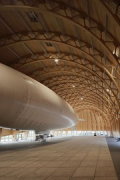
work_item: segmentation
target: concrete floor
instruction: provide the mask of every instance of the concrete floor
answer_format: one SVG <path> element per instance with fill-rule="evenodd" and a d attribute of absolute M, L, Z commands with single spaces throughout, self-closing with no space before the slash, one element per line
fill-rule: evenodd
<path fill-rule="evenodd" d="M 117 180 L 116 174 L 112 160 L 107 143 L 105 137 L 95 137 L 89 136 L 91 137 L 85 136 L 87 137 L 75 137 L 66 141 L 48 145 L 49 146 L 42 146 L 31 149 L 25 149 L 18 151 L 19 150 L 8 151 L 4 151 L 0 152 L 0 180 L 16 180 L 20 179 L 25 180 Z"/>

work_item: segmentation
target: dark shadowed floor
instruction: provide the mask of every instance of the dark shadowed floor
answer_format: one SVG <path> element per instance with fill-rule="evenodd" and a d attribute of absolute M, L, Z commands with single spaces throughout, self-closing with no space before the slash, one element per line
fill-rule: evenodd
<path fill-rule="evenodd" d="M 118 180 L 120 180 L 120 141 L 117 142 L 115 138 L 106 138 L 108 145 L 111 155 L 113 161 L 117 176 L 118 176 Z"/>

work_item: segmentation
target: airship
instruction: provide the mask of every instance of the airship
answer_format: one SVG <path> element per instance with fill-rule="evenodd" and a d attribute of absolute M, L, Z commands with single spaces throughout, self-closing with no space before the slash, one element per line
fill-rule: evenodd
<path fill-rule="evenodd" d="M 0 63 L 0 126 L 10 128 L 22 130 L 34 130 L 37 132 L 49 132 L 50 130 L 54 130 L 72 127 L 73 126 L 78 123 L 78 118 L 74 110 L 73 109 L 67 102 L 54 92 L 42 84 L 24 74 L 21 73 L 16 70 L 9 67 L 5 65 Z"/>

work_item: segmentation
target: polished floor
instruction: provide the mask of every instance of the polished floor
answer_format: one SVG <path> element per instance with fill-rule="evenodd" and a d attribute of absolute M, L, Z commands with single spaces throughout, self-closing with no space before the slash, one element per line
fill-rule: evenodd
<path fill-rule="evenodd" d="M 28 148 L 20 150 L 4 151 L 0 151 L 0 180 L 19 180 L 17 179 L 26 180 L 117 180 L 117 177 L 107 142 L 105 137 L 98 137 L 89 136 L 91 137 L 85 136 L 87 137 L 74 137 L 65 141 L 57 143 L 50 144 L 46 146 L 42 146 L 33 148 Z"/>
<path fill-rule="evenodd" d="M 52 137 L 46 139 L 46 142 L 41 143 L 41 141 L 27 140 L 12 141 L 10 142 L 0 142 L 0 154 L 1 152 L 1 151 L 16 150 L 14 151 L 18 150 L 34 148 L 42 146 L 47 146 L 58 143 L 66 141 L 72 138 L 72 136 L 63 136 L 65 137 L 61 136 L 62 137 L 58 136 L 60 137 L 56 136 L 58 137 L 54 137 L 50 138 Z"/>

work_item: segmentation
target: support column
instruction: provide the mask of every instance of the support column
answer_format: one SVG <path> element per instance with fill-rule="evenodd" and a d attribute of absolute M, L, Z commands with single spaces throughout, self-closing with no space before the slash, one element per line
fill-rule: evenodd
<path fill-rule="evenodd" d="M 17 139 L 17 134 L 18 132 L 13 130 L 12 132 L 13 136 L 13 140 L 16 141 Z"/>
<path fill-rule="evenodd" d="M 110 127 L 110 136 L 114 137 L 113 136 L 113 130 L 111 125 Z"/>
<path fill-rule="evenodd" d="M 2 132 L 2 128 L 0 128 L 0 141 L 1 143 Z"/>
<path fill-rule="evenodd" d="M 24 139 L 27 140 L 29 131 L 25 131 L 24 134 Z"/>

